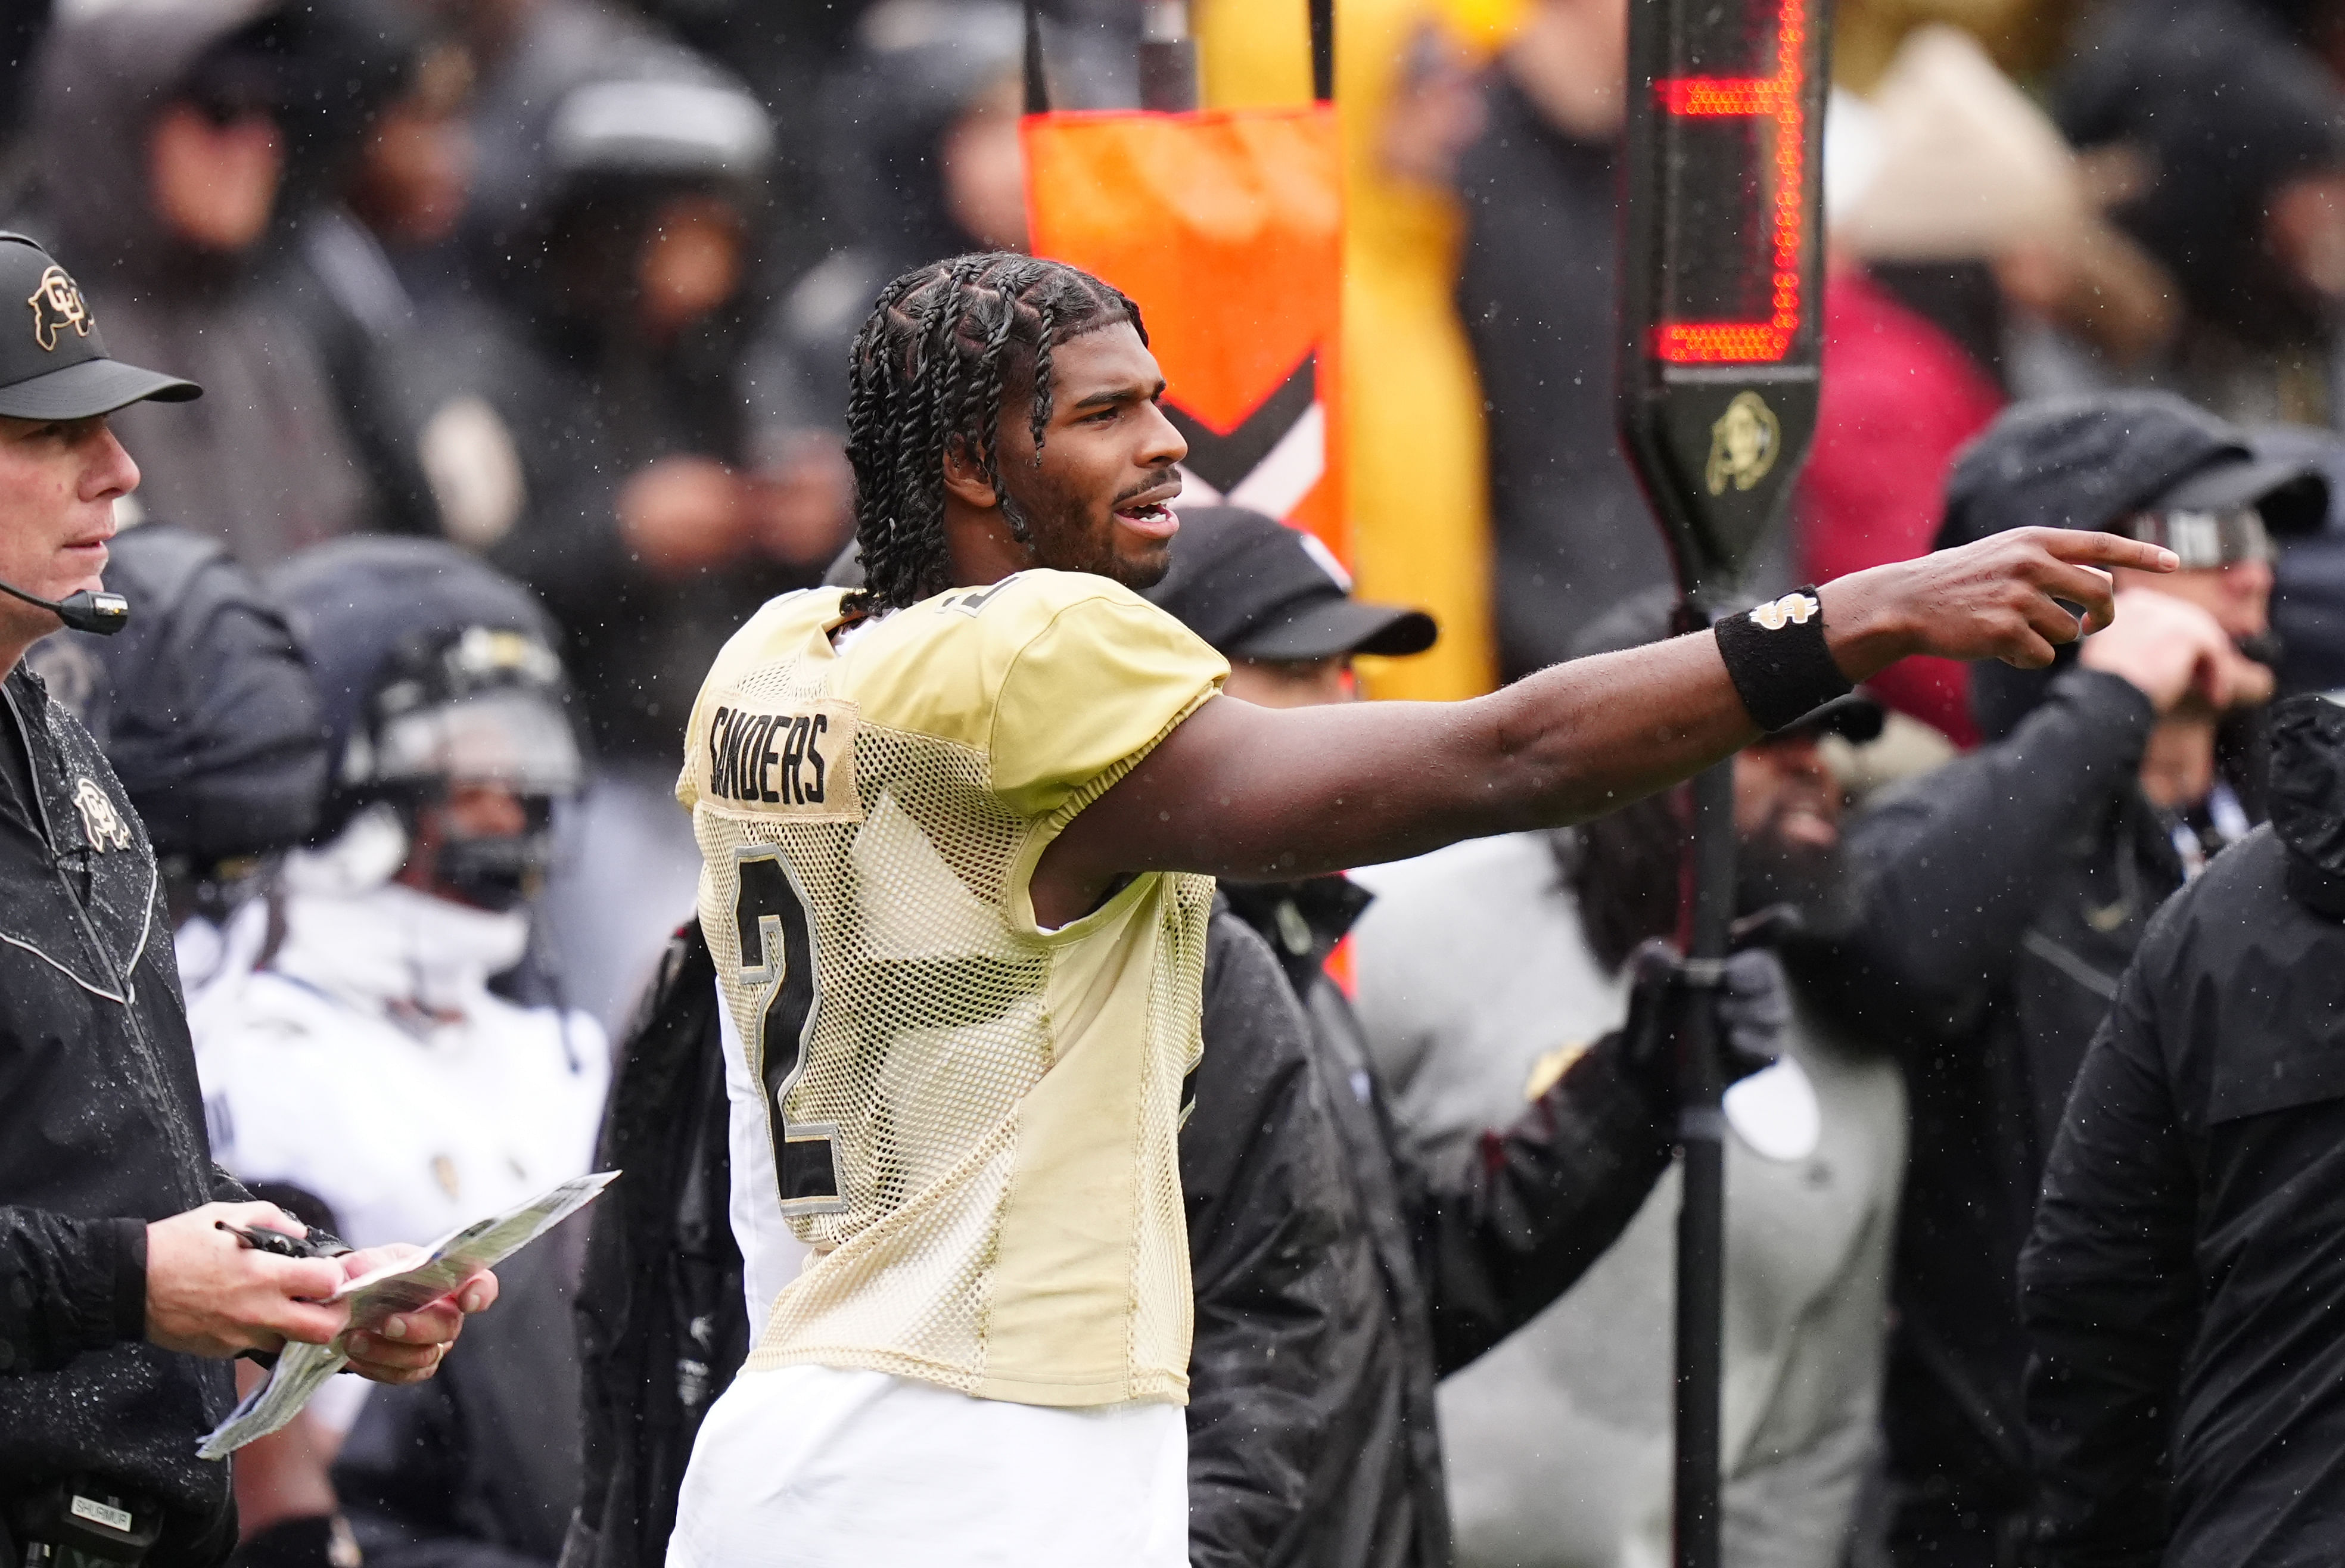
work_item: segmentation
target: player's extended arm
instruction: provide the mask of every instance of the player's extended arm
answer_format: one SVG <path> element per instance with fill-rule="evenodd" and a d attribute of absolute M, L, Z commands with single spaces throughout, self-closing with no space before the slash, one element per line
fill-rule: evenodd
<path fill-rule="evenodd" d="M 1469 837 L 1584 820 L 1685 778 L 1758 737 L 1710 632 L 1554 666 L 1488 697 L 1457 703 L 1376 703 L 1280 711 L 1225 699 L 1206 703 L 1123 779 L 1075 818 L 1041 860 L 1031 887 L 1037 919 L 1053 925 L 1089 910 L 1115 876 L 1136 870 L 1189 870 L 1243 880 L 1293 877 L 1407 856 Z M 2042 668 L 2081 629 L 2061 600 L 2085 608 L 2085 631 L 2098 631 L 2115 613 L 2107 567 L 2172 571 L 2170 552 L 2108 533 L 2027 528 L 1836 580 L 1819 590 L 1830 651 L 1843 674 L 1860 681 L 1901 657 L 1920 652 Z"/>

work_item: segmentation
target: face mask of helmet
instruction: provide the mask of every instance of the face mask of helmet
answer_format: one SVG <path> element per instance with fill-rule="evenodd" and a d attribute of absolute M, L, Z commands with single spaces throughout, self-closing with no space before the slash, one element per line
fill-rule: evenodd
<path fill-rule="evenodd" d="M 551 803 L 540 797 L 525 803 L 533 825 L 523 834 L 452 836 L 441 841 L 433 852 L 428 877 L 432 886 L 476 907 L 501 914 L 535 898 L 552 865 Z"/>
<path fill-rule="evenodd" d="M 566 691 L 559 663 L 543 644 L 520 632 L 473 628 L 407 664 L 410 671 L 384 683 L 371 705 L 371 725 L 354 737 L 343 758 L 342 784 L 397 804 L 411 838 L 430 859 L 423 879 L 432 890 L 482 908 L 502 912 L 534 896 L 552 861 L 552 803 L 577 794 L 584 783 L 584 761 L 565 707 Z M 459 811 L 464 798 L 483 790 L 500 793 L 521 807 L 512 831 L 468 830 Z M 427 813 L 440 819 L 425 831 Z"/>

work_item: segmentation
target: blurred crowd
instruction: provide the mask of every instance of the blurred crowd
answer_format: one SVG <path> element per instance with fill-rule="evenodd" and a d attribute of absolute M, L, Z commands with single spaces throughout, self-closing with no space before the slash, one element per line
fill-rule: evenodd
<path fill-rule="evenodd" d="M 848 345 L 886 281 L 938 256 L 1024 246 L 1020 6 L 1011 0 L 12 0 L 0 14 L 0 217 L 67 261 L 114 355 L 201 382 L 200 402 L 115 419 L 141 474 L 112 573 L 146 622 L 100 659 L 66 632 L 31 662 L 107 746 L 167 864 L 216 1151 L 240 1175 L 360 1244 L 424 1238 L 586 1168 L 628 1017 L 694 898 L 700 853 L 672 796 L 684 719 L 714 653 L 760 602 L 830 572 L 852 532 L 843 425 Z M 1734 1564 L 2004 1564 L 2038 1545 L 2019 1262 L 2071 1079 L 2160 903 L 2268 817 L 2269 703 L 2345 687 L 2345 532 L 2329 509 L 2345 450 L 2345 9 L 2308 0 L 2117 0 L 2098 6 L 1853 0 L 1840 7 L 1824 160 L 1829 258 L 1822 418 L 1788 528 L 1750 585 L 1769 593 L 2027 523 L 2157 531 L 2186 570 L 2122 588 L 2120 625 L 2037 675 L 1915 660 L 1738 761 L 1744 916 L 1791 906 L 1789 1060 L 1741 1089 L 1730 1184 L 1727 1547 Z M 1347 176 L 1345 400 L 1358 595 L 1429 616 L 1259 658 L 1169 582 L 1164 602 L 1234 657 L 1252 701 L 1471 695 L 1562 659 L 1666 634 L 1669 561 L 1615 434 L 1616 257 L 1628 0 L 1338 0 Z M 1425 1169 L 1467 1161 L 1629 1011 L 1636 946 L 1672 931 L 1685 821 L 1671 796 L 1580 829 L 1487 841 L 1325 886 L 1241 895 L 1312 1016 L 1345 1014 L 1331 1092 Z M 1376 1442 L 1438 1417 L 1408 1534 L 1478 1567 L 1658 1563 L 1667 1550 L 1670 1186 L 1664 1181 L 1610 1253 L 1494 1349 L 1444 1354 Z M 567 1258 L 523 1270 L 440 1384 L 321 1405 L 239 1464 L 249 1562 L 553 1563 L 577 1493 Z M 1252 0 L 1194 0 L 1206 104 L 1303 96 L 1302 25 Z M 1041 34 L 1059 107 L 1133 105 L 1140 0 L 1049 0 Z M 1431 1562 L 1441 1551 L 1217 1557 L 1202 1535 L 1197 1562 Z M 399 1063 L 393 1091 L 350 1075 L 357 1051 Z"/>

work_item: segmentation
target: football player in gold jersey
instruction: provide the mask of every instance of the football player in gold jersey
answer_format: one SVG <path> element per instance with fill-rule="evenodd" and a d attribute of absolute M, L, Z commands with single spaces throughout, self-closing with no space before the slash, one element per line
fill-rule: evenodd
<path fill-rule="evenodd" d="M 723 992 L 736 1230 L 757 1346 L 698 1434 L 669 1554 L 675 1563 L 1134 1565 L 1171 1568 L 1185 1560 L 1183 1421 L 1191 1311 L 1174 1146 L 1182 1077 L 1194 1058 L 1210 878 L 1291 877 L 1418 854 L 1458 839 L 1578 821 L 1682 779 L 1761 733 L 1752 713 L 1800 713 L 1908 652 L 2040 664 L 2114 613 L 2107 566 L 2170 570 L 2170 554 L 2106 533 L 2026 530 L 1787 596 L 1750 624 L 1561 665 L 1476 702 L 1270 710 L 1221 696 L 1222 658 L 1132 592 L 1166 570 L 1184 442 L 1157 406 L 1164 388 L 1136 305 L 1094 278 L 1045 260 L 994 254 L 937 262 L 891 284 L 855 344 L 848 423 L 867 588 L 806 591 L 769 602 L 719 655 L 690 718 L 679 790 L 705 852 L 700 913 Z"/>

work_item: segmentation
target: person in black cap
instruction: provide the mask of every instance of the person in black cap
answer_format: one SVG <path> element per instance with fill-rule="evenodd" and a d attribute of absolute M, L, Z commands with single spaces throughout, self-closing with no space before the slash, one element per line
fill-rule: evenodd
<path fill-rule="evenodd" d="M 390 1255 L 282 1257 L 245 1246 L 220 1223 L 306 1233 L 277 1206 L 257 1202 L 211 1161 L 156 857 L 138 814 L 92 737 L 24 664 L 26 649 L 62 623 L 46 602 L 100 589 L 116 502 L 137 487 L 139 473 L 106 423 L 108 412 L 142 400 L 182 400 L 199 395 L 192 383 L 108 358 L 98 323 L 71 275 L 29 239 L 0 239 L 0 583 L 35 601 L 0 597 L 0 1101 L 8 1114 L 0 1158 L 0 1561 L 91 1561 L 208 1564 L 224 1558 L 236 1539 L 227 1467 L 197 1459 L 197 1443 L 234 1402 L 227 1358 L 340 1333 L 348 1309 L 321 1302 L 347 1276 Z M 354 1336 L 352 1368 L 383 1381 L 427 1377 L 462 1321 L 453 1298 L 394 1320 L 396 1337 Z M 494 1299 L 494 1278 L 484 1275 L 460 1288 L 465 1311 Z"/>
<path fill-rule="evenodd" d="M 1540 1313 L 1610 1245 L 1667 1165 L 1675 1089 L 1662 1053 L 1634 1021 L 1474 1128 L 1476 1148 L 1418 1155 L 1398 1136 L 1367 1041 L 1327 963 L 1370 897 L 1341 875 L 1286 882 L 1223 884 L 1208 931 L 1201 1061 L 1180 1151 L 1197 1310 L 1189 1399 L 1190 1563 L 1202 1568 L 1447 1564 L 1453 1545 L 1434 1386 Z M 1410 655 L 1432 645 L 1438 629 L 1423 611 L 1353 600 L 1346 572 L 1315 538 L 1244 508 L 1185 508 L 1169 572 L 1149 596 L 1229 659 L 1228 695 L 1265 706 L 1352 702 L 1349 664 L 1354 654 Z M 1771 1054 L 1782 1005 L 1771 963 L 1755 954 L 1738 958 L 1728 1007 L 1741 1074 Z M 1650 954 L 1639 972 L 1648 1008 L 1670 970 Z"/>
<path fill-rule="evenodd" d="M 1357 655 L 1400 657 L 1426 652 L 1437 639 L 1433 617 L 1418 609 L 1364 602 L 1351 598 L 1351 576 L 1318 538 L 1244 508 L 1182 507 L 1182 536 L 1166 576 L 1147 596 L 1182 621 L 1232 663 L 1225 693 L 1264 707 L 1295 707 L 1352 698 L 1351 661 Z"/>
<path fill-rule="evenodd" d="M 2019 1400 L 2025 1353 L 2014 1277 L 2044 1164 L 2082 1057 L 2153 914 L 2216 850 L 2249 832 L 2259 794 L 2246 769 L 2218 767 L 2218 725 L 2269 697 L 2272 676 L 2241 647 L 2267 655 L 2269 538 L 2319 522 L 2327 488 L 2309 462 L 2259 453 L 2244 433 L 2167 393 L 2124 393 L 2027 402 L 2010 409 L 1958 460 L 1949 482 L 1941 547 L 2035 523 L 2103 530 L 2177 545 L 2184 569 L 2150 582 L 2120 571 L 2118 622 L 2027 675 L 1973 672 L 1973 703 L 1988 744 L 1889 795 L 1852 824 L 1847 846 L 1863 900 L 1839 963 L 1821 976 L 1822 995 L 1847 1027 L 1901 1043 L 1911 1112 L 1910 1159 L 1892 1286 L 1896 1315 L 1883 1397 L 1890 1546 L 1900 1561 L 1979 1566 L 2015 1561 L 2026 1534 L 2031 1486 Z"/>

